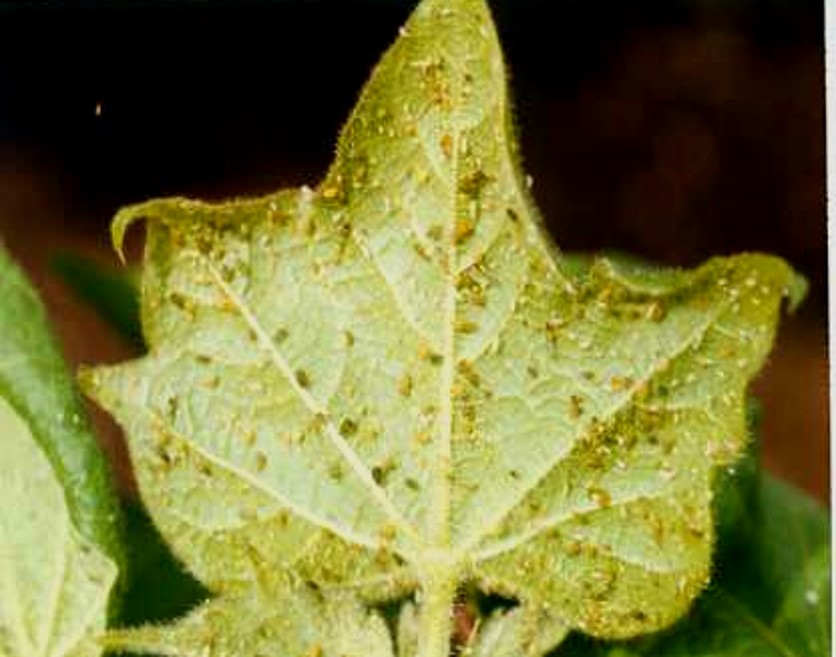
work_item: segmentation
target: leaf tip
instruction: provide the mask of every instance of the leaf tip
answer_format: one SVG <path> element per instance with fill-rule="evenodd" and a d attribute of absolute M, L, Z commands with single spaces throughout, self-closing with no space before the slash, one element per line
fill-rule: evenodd
<path fill-rule="evenodd" d="M 809 291 L 809 283 L 805 277 L 799 273 L 793 270 L 790 275 L 788 282 L 785 289 L 785 297 L 788 302 L 787 308 L 790 313 L 795 313 L 805 299 Z"/>
<path fill-rule="evenodd" d="M 164 198 L 149 200 L 144 202 L 123 207 L 116 214 L 112 221 L 110 231 L 111 243 L 122 264 L 126 264 L 126 259 L 124 249 L 125 236 L 134 223 L 141 219 L 150 218 L 161 218 L 177 210 L 186 200 L 179 198 Z"/>
<path fill-rule="evenodd" d="M 112 245 L 121 263 L 126 265 L 126 259 L 124 249 L 124 240 L 128 230 L 141 215 L 137 211 L 138 206 L 129 206 L 119 210 L 111 223 L 110 235 Z"/>
<path fill-rule="evenodd" d="M 778 300 L 786 300 L 788 313 L 794 313 L 805 299 L 809 290 L 808 280 L 789 263 L 781 257 L 757 252 L 750 252 L 724 259 L 733 266 L 740 267 L 745 274 L 754 277 L 766 276 L 773 286 L 772 290 Z"/>

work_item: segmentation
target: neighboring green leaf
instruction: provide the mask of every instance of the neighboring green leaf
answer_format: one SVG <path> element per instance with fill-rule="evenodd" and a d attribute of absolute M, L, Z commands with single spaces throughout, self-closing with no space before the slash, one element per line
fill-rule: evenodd
<path fill-rule="evenodd" d="M 826 543 L 813 554 L 808 560 L 774 619 L 773 630 L 787 650 L 781 651 L 789 654 L 827 657 L 831 654 L 831 546 Z"/>
<path fill-rule="evenodd" d="M 80 255 L 71 253 L 60 253 L 53 258 L 51 264 L 54 271 L 80 300 L 92 306 L 103 320 L 131 343 L 138 346 L 143 345 L 139 315 L 139 294 L 134 277 L 121 270 L 114 270 L 106 268 L 91 260 Z"/>
<path fill-rule="evenodd" d="M 130 566 L 129 577 L 119 619 L 126 624 L 140 624 L 170 619 L 183 614 L 197 605 L 206 597 L 206 591 L 191 577 L 184 570 L 172 555 L 146 514 L 138 506 L 128 506 L 125 510 L 127 559 Z"/>
<path fill-rule="evenodd" d="M 740 555 L 735 553 L 738 549 L 747 550 L 751 548 L 748 542 L 757 532 L 760 520 L 758 516 L 760 484 L 761 480 L 760 461 L 762 414 L 760 402 L 750 396 L 747 400 L 747 422 L 750 438 L 746 452 L 734 463 L 720 472 L 715 485 L 715 522 L 718 539 L 719 560 L 726 558 L 733 564 Z"/>
<path fill-rule="evenodd" d="M 397 652 L 397 657 L 412 657 L 417 653 L 419 642 L 418 631 L 419 633 L 419 621 L 416 606 L 412 601 L 403 604 L 397 619 L 397 626 L 395 631 Z"/>
<path fill-rule="evenodd" d="M 106 461 L 89 426 L 82 403 L 49 328 L 45 311 L 34 290 L 4 249 L 0 247 L 0 397 L 6 400 L 23 419 L 49 461 L 63 487 L 72 521 L 79 533 L 98 547 L 120 567 L 124 564 L 120 533 L 120 512 Z"/>
<path fill-rule="evenodd" d="M 714 540 L 711 491 L 715 467 L 732 463 L 746 445 L 745 391 L 771 346 L 782 299 L 798 302 L 804 284 L 781 259 L 753 254 L 714 260 L 688 273 L 599 260 L 581 276 L 567 272 L 541 229 L 516 161 L 502 56 L 484 0 L 423 0 L 373 75 L 340 139 L 334 165 L 320 186 L 216 205 L 180 199 L 151 201 L 121 210 L 112 227 L 117 250 L 130 224 L 148 217 L 141 320 L 150 351 L 142 360 L 84 372 L 84 388 L 124 425 L 145 504 L 173 551 L 214 594 L 213 601 L 172 628 L 118 632 L 114 645 L 190 655 L 196 633 L 213 637 L 200 655 L 281 653 L 280 645 L 316 644 L 323 655 L 336 655 L 329 625 L 311 621 L 339 605 L 345 637 L 378 637 L 377 623 L 361 607 L 415 596 L 417 626 L 403 616 L 399 634 L 423 657 L 448 657 L 453 601 L 464 585 L 520 604 L 482 623 L 502 655 L 541 655 L 572 629 L 602 637 L 628 637 L 666 627 L 681 617 L 708 581 Z M 264 639 L 248 638 L 256 625 Z"/>
<path fill-rule="evenodd" d="M 557 652 L 557 657 L 688 657 L 706 655 L 714 657 L 828 657 L 831 653 L 831 593 L 830 532 L 827 512 L 803 494 L 769 476 L 749 473 L 743 480 L 742 497 L 746 499 L 746 516 L 737 527 L 725 527 L 715 581 L 688 616 L 669 631 L 658 636 L 623 645 L 594 644 L 579 638 L 568 642 Z M 725 489 L 724 498 L 736 506 L 733 496 L 742 494 L 740 490 Z"/>
<path fill-rule="evenodd" d="M 735 596 L 761 618 L 774 619 L 784 604 L 791 589 L 797 585 L 800 575 L 807 567 L 814 554 L 829 543 L 830 533 L 828 514 L 815 502 L 792 487 L 766 475 L 756 485 L 754 500 L 747 506 L 747 521 L 742 523 L 733 536 L 727 536 L 722 543 L 717 567 L 724 587 L 733 591 Z"/>
<path fill-rule="evenodd" d="M 51 465 L 32 435 L 26 421 L 0 396 L 0 451 L 3 455 L 3 475 L 0 479 L 0 654 L 4 657 L 94 657 L 102 652 L 95 638 L 105 627 L 109 594 L 117 574 L 116 566 L 101 550 L 74 527 L 66 502 L 64 491 Z"/>

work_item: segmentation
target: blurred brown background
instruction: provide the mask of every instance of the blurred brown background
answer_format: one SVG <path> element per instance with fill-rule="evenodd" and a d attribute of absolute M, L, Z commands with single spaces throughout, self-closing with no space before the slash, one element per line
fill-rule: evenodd
<path fill-rule="evenodd" d="M 824 197 L 823 5 L 812 0 L 497 0 L 493 3 L 511 68 L 526 166 L 535 179 L 534 193 L 557 242 L 565 250 L 620 249 L 667 264 L 691 266 L 713 254 L 759 249 L 783 255 L 811 280 L 811 295 L 802 310 L 783 324 L 777 349 L 755 388 L 765 405 L 765 457 L 769 468 L 825 500 L 828 494 L 828 405 L 826 335 L 827 266 Z M 107 222 L 120 205 L 157 195 L 182 194 L 213 198 L 264 193 L 281 187 L 315 182 L 330 160 L 335 135 L 376 58 L 391 41 L 412 4 L 403 0 L 230 0 L 226 2 L 86 2 L 0 3 L 0 235 L 41 288 L 71 363 L 113 361 L 130 354 L 132 350 L 69 294 L 47 265 L 55 252 L 73 250 L 116 265 L 107 243 Z M 117 432 L 98 413 L 95 418 L 112 451 L 120 452 Z"/>

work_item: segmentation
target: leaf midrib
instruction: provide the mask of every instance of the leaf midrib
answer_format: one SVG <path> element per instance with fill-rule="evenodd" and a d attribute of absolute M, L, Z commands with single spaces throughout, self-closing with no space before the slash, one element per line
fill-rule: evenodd
<path fill-rule="evenodd" d="M 433 543 L 436 549 L 449 550 L 451 535 L 451 512 L 452 492 L 451 487 L 453 410 L 453 389 L 455 378 L 456 354 L 455 343 L 456 337 L 455 328 L 457 313 L 457 292 L 454 278 L 457 267 L 456 225 L 458 220 L 458 178 L 460 151 L 460 131 L 455 126 L 451 126 L 452 149 L 451 162 L 450 209 L 444 235 L 445 245 L 445 255 L 442 270 L 445 280 L 445 294 L 442 320 L 443 326 L 442 361 L 439 385 L 438 445 L 436 458 L 433 462 L 433 494 L 427 520 L 429 535 L 434 538 Z"/>
<path fill-rule="evenodd" d="M 277 348 L 247 304 L 224 279 L 209 259 L 199 253 L 197 257 L 202 261 L 213 281 L 227 298 L 247 325 L 253 332 L 272 363 L 287 382 L 296 395 L 312 415 L 322 419 L 326 435 L 353 472 L 370 494 L 374 501 L 387 517 L 407 539 L 411 540 L 413 549 L 420 544 L 418 533 L 402 515 L 383 489 L 377 484 L 370 471 L 335 425 L 329 410 L 300 385 L 289 363 Z"/>

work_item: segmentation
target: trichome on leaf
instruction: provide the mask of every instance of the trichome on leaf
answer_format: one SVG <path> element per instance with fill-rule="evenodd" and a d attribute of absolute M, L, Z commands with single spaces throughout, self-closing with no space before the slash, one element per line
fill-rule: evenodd
<path fill-rule="evenodd" d="M 626 638 L 665 628 L 682 616 L 709 580 L 714 536 L 712 485 L 717 467 L 733 462 L 746 446 L 745 393 L 771 346 L 783 298 L 798 302 L 804 284 L 782 260 L 760 254 L 716 259 L 691 272 L 652 270 L 601 260 L 580 276 L 565 265 L 540 226 L 517 161 L 502 54 L 485 0 L 423 0 L 375 71 L 339 140 L 335 163 L 316 189 L 287 190 L 261 199 L 210 204 L 180 199 L 154 200 L 121 210 L 112 227 L 117 250 L 134 220 L 148 218 L 142 285 L 142 323 L 149 354 L 130 363 L 84 371 L 81 384 L 125 427 L 144 502 L 173 551 L 213 595 L 201 607 L 171 625 L 112 631 L 105 640 L 109 647 L 173 655 L 282 655 L 446 657 L 450 651 L 453 603 L 468 590 L 497 595 L 516 604 L 479 621 L 466 646 L 475 656 L 545 655 L 572 630 L 603 638 Z M 376 609 L 402 601 L 395 638 Z"/>

